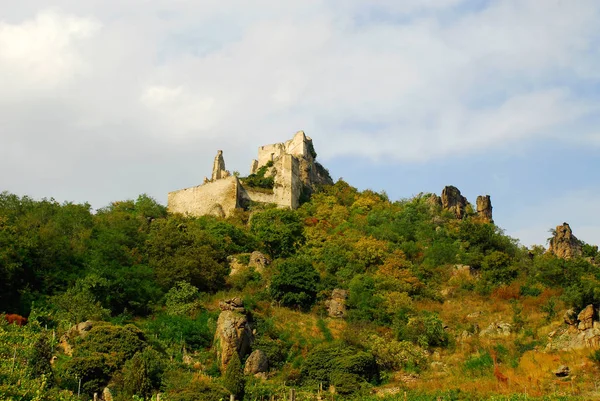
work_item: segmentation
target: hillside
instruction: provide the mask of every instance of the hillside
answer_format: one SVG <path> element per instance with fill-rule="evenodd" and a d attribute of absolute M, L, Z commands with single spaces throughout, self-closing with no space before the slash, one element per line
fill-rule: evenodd
<path fill-rule="evenodd" d="M 359 191 L 342 180 L 322 187 L 295 211 L 257 203 L 224 217 L 189 217 L 171 213 L 148 196 L 112 204 L 92 214 L 90 204 L 59 203 L 45 199 L 40 201 L 7 193 L 0 194 L 0 312 L 7 314 L 0 324 L 0 400 L 59 400 L 92 399 L 95 393 L 104 400 L 158 399 L 167 401 L 238 399 L 253 400 L 289 399 L 293 392 L 297 400 L 449 400 L 600 399 L 597 385 L 600 374 L 600 332 L 597 311 L 600 301 L 600 257 L 597 247 L 577 239 L 565 223 L 551 232 L 550 252 L 540 246 L 528 250 L 492 222 L 490 198 L 470 204 L 456 192 L 450 205 L 432 193 L 392 202 L 383 192 Z"/>

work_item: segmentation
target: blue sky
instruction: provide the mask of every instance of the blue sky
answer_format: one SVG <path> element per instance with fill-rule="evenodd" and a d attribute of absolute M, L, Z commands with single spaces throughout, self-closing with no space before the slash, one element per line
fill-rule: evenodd
<path fill-rule="evenodd" d="M 5 78 L 0 86 L 0 189 L 31 196 L 90 203 L 96 208 L 146 192 L 164 203 L 168 191 L 199 184 L 209 172 L 216 149 L 223 149 L 228 169 L 246 173 L 259 145 L 284 141 L 301 129 L 313 138 L 320 159 L 335 178 L 342 177 L 356 187 L 384 191 L 394 200 L 423 192 L 440 192 L 445 185 L 455 185 L 473 202 L 478 194 L 491 194 L 496 223 L 525 244 L 544 244 L 550 228 L 569 221 L 576 236 L 590 243 L 600 244 L 600 218 L 596 211 L 600 194 L 598 182 L 600 139 L 600 3 L 596 0 L 362 0 L 243 1 L 73 0 L 0 2 L 0 76 Z"/>

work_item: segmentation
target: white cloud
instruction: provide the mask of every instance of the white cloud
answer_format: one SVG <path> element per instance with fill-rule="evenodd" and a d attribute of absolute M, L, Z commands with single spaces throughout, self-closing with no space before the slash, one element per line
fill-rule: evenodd
<path fill-rule="evenodd" d="M 91 68 L 77 52 L 77 48 L 81 42 L 93 35 L 101 27 L 95 20 L 56 13 L 49 11 L 42 11 L 34 18 L 18 24 L 11 24 L 0 21 L 0 74 L 3 78 L 3 84 L 0 88 L 0 95 L 7 96 L 13 96 L 19 92 L 33 90 L 50 90 L 79 74 L 84 73 Z"/>
<path fill-rule="evenodd" d="M 139 192 L 154 188 L 159 192 L 200 182 L 217 148 L 224 149 L 229 168 L 245 171 L 258 145 L 283 140 L 301 128 L 314 138 L 321 159 L 358 154 L 376 160 L 419 161 L 492 150 L 502 146 L 511 151 L 521 141 L 532 139 L 550 140 L 576 134 L 562 128 L 577 124 L 579 141 L 594 139 L 581 119 L 598 110 L 599 99 L 578 97 L 578 84 L 598 77 L 597 73 L 600 5 L 596 0 L 563 1 L 499 0 L 473 10 L 467 0 L 416 0 L 371 2 L 359 0 L 247 1 L 95 1 L 56 0 L 54 12 L 45 11 L 43 1 L 27 0 L 17 3 L 0 0 L 5 19 L 0 22 L 0 76 L 9 78 L 0 84 L 0 171 L 22 170 L 21 178 L 0 173 L 0 181 L 11 191 L 41 184 L 40 191 L 57 188 L 37 181 L 36 174 L 64 177 L 62 185 L 68 189 L 71 181 L 104 183 L 104 188 L 86 187 L 83 200 L 103 199 L 125 188 Z M 138 175 L 133 184 L 121 178 L 123 170 Z M 156 185 L 156 176 L 164 174 L 164 182 Z"/>

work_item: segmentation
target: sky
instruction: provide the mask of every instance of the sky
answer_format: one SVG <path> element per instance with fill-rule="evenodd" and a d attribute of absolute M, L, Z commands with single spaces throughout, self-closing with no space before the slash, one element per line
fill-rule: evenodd
<path fill-rule="evenodd" d="M 216 150 L 223 150 L 227 169 L 247 174 L 259 146 L 289 140 L 297 130 L 304 130 L 313 140 L 320 161 L 337 181 L 339 177 L 358 188 L 385 191 L 393 201 L 425 192 L 440 193 L 445 185 L 455 185 L 474 204 L 477 195 L 491 194 L 495 223 L 524 245 L 546 244 L 549 229 L 568 221 L 577 237 L 591 244 L 600 244 L 600 180 L 600 0 L 261 0 L 53 0 L 0 1 L 0 191 L 92 205 L 96 209 L 146 193 L 166 205 L 167 192 L 200 184 L 210 173 Z"/>

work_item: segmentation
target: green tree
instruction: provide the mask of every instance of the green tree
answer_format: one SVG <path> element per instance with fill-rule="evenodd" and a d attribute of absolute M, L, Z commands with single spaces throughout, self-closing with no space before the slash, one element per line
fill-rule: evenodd
<path fill-rule="evenodd" d="M 229 390 L 237 399 L 242 400 L 244 397 L 245 384 L 245 380 L 241 362 L 237 352 L 234 352 L 227 366 L 223 380 L 223 384 L 225 388 Z"/>
<path fill-rule="evenodd" d="M 289 209 L 269 209 L 255 214 L 250 221 L 250 228 L 252 233 L 255 234 L 259 241 L 263 243 L 266 251 L 274 258 L 292 256 L 304 241 L 303 226 L 297 212 Z"/>
<path fill-rule="evenodd" d="M 303 308 L 308 308 L 314 303 L 317 293 L 317 288 L 320 278 L 318 273 L 308 259 L 303 257 L 297 257 L 281 261 L 278 265 L 279 273 L 273 277 L 270 290 L 273 298 L 280 301 L 286 306 L 297 306 Z"/>
<path fill-rule="evenodd" d="M 137 352 L 132 358 L 125 363 L 122 370 L 123 380 L 123 390 L 130 395 L 136 395 L 148 399 L 152 394 L 153 390 L 160 387 L 162 377 L 165 367 L 163 360 L 164 357 L 155 350 L 150 347 L 140 352 Z"/>
<path fill-rule="evenodd" d="M 198 307 L 197 301 L 199 293 L 197 288 L 184 281 L 182 281 L 175 284 L 175 286 L 170 289 L 165 296 L 166 312 L 171 315 L 178 315 L 183 316 L 188 315 Z"/>
<path fill-rule="evenodd" d="M 213 291 L 223 287 L 225 282 L 225 278 L 228 272 L 225 263 L 225 255 L 211 237 L 198 226 L 194 220 L 180 217 L 173 217 L 167 220 L 157 220 L 152 225 L 148 241 L 149 262 L 154 271 L 157 282 L 165 289 L 173 287 L 177 282 L 186 281 L 202 291 Z"/>

